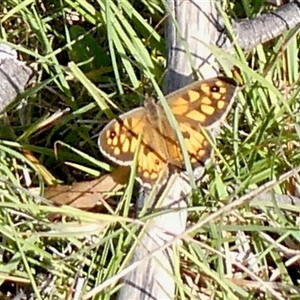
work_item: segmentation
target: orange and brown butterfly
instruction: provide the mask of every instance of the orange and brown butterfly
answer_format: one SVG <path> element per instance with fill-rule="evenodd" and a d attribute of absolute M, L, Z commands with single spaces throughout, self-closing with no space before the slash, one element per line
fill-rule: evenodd
<path fill-rule="evenodd" d="M 185 166 L 181 150 L 177 137 L 168 120 L 165 112 L 160 102 L 156 102 L 151 98 L 146 101 L 144 106 L 132 110 L 119 116 L 107 124 L 99 135 L 98 143 L 102 154 L 116 164 L 124 166 L 132 166 L 135 153 L 138 149 L 136 178 L 143 187 L 151 188 L 159 178 L 159 186 L 165 184 L 170 175 L 170 165 L 181 169 Z M 216 77 L 210 79 L 197 81 L 166 96 L 167 102 L 178 123 L 179 128 L 184 139 L 184 143 L 193 167 L 204 164 L 211 154 L 211 146 L 201 131 L 200 126 L 208 130 L 217 126 L 227 115 L 233 103 L 237 85 L 234 80 L 224 77 Z M 139 135 L 141 135 L 141 141 L 139 145 Z"/>

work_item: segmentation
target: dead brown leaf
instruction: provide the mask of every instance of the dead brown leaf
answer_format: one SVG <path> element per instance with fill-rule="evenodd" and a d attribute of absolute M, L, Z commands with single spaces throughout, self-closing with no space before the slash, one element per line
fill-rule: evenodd
<path fill-rule="evenodd" d="M 69 205 L 78 208 L 87 210 L 93 208 L 101 200 L 107 199 L 106 193 L 111 192 L 115 192 L 120 191 L 124 186 L 128 179 L 129 167 L 119 167 L 114 171 L 101 177 L 94 180 L 90 181 L 77 182 L 70 186 L 65 185 L 46 188 L 44 197 L 52 202 L 57 205 Z"/>

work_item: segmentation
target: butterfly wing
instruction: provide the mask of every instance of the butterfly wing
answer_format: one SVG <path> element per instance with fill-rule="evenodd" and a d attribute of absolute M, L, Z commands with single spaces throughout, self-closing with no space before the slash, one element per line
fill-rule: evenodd
<path fill-rule="evenodd" d="M 159 177 L 163 169 L 166 165 L 166 154 L 164 146 L 164 142 L 162 138 L 149 121 L 149 111 L 143 107 L 139 107 L 119 116 L 107 124 L 100 133 L 98 141 L 98 145 L 102 154 L 112 161 L 120 165 L 128 166 L 132 166 L 135 153 L 138 149 L 139 135 L 142 134 L 142 138 L 139 151 L 136 174 L 137 180 L 143 185 L 148 187 L 154 184 Z"/>
<path fill-rule="evenodd" d="M 166 151 L 165 142 L 162 138 L 158 131 L 156 131 L 154 127 L 150 126 L 146 126 L 145 131 L 143 135 L 143 139 L 140 146 L 140 150 L 138 158 L 138 166 L 136 172 L 136 178 L 140 184 L 148 188 L 152 188 L 159 178 L 159 185 L 164 184 L 168 176 L 168 159 Z"/>
<path fill-rule="evenodd" d="M 199 126 L 209 129 L 224 119 L 227 115 L 233 103 L 235 93 L 237 89 L 237 85 L 235 81 L 229 78 L 221 77 L 217 77 L 206 80 L 197 81 L 167 96 L 167 100 L 173 113 L 176 118 L 184 138 L 186 148 L 189 154 L 192 165 L 194 165 L 205 162 L 206 159 L 210 157 L 211 151 L 211 146 L 202 133 Z"/>
<path fill-rule="evenodd" d="M 224 77 L 216 77 L 210 79 L 197 81 L 171 94 L 166 97 L 172 111 L 175 116 L 181 117 L 192 124 L 199 124 L 203 127 L 208 128 L 212 126 L 217 122 L 221 122 L 227 115 L 233 103 L 235 93 L 237 89 L 237 83 L 232 79 Z"/>
<path fill-rule="evenodd" d="M 120 165 L 129 166 L 131 165 L 136 151 L 138 146 L 138 137 L 143 131 L 146 124 L 146 113 L 145 109 L 141 107 L 132 110 L 117 117 L 111 121 L 104 127 L 99 136 L 98 141 L 98 145 L 102 154 L 112 161 Z"/>

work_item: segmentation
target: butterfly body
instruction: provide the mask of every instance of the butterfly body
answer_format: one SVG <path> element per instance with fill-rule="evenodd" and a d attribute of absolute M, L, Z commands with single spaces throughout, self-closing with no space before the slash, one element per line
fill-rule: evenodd
<path fill-rule="evenodd" d="M 146 134 L 151 135 L 154 129 L 155 134 L 153 138 L 149 139 L 149 146 L 152 147 L 155 153 L 164 153 L 164 162 L 170 164 L 174 165 L 181 166 L 182 163 L 177 141 L 176 134 L 173 128 L 171 127 L 165 112 L 161 104 L 156 102 L 154 98 L 146 98 L 145 101 L 145 109 L 147 113 L 147 118 L 149 125 L 147 128 Z"/>
<path fill-rule="evenodd" d="M 138 148 L 138 143 L 139 135 L 142 135 L 137 164 L 136 179 L 144 186 L 150 188 L 161 177 L 161 185 L 165 183 L 169 176 L 170 165 L 180 169 L 184 166 L 182 152 L 177 139 L 176 133 L 170 124 L 163 107 L 160 102 L 156 102 L 153 98 L 146 99 L 144 107 L 140 107 L 132 110 L 117 117 L 106 125 L 100 134 L 98 142 L 101 152 L 112 161 L 120 165 L 129 166 L 133 164 L 134 155 Z M 200 126 L 206 129 L 210 129 L 217 124 L 221 122 L 231 108 L 236 88 L 235 82 L 227 78 L 221 77 L 217 77 L 211 79 L 199 81 L 193 83 L 185 87 L 166 96 L 168 104 L 177 122 L 184 139 L 184 143 L 193 167 L 203 163 L 211 156 L 211 147 L 209 143 L 205 138 L 201 131 Z"/>

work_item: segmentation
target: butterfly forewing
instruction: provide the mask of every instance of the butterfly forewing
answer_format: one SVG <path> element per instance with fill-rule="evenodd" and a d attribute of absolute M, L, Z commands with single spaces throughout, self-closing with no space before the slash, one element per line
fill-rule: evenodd
<path fill-rule="evenodd" d="M 221 121 L 225 118 L 233 103 L 235 93 L 237 89 L 237 85 L 235 81 L 229 78 L 221 77 L 217 77 L 211 79 L 199 81 L 193 83 L 166 97 L 172 111 L 177 118 L 193 125 L 195 124 L 199 124 L 203 127 L 208 128 Z"/>
<path fill-rule="evenodd" d="M 154 111 L 142 107 L 133 110 L 119 116 L 113 120 L 101 131 L 98 142 L 101 152 L 112 161 L 120 165 L 132 165 L 134 155 L 138 148 L 138 139 L 140 134 L 142 135 L 137 164 L 136 176 L 139 182 L 143 183 L 149 187 L 154 184 L 159 177 L 166 164 L 167 159 L 165 142 L 161 135 L 154 124 L 158 125 L 160 116 Z"/>
<path fill-rule="evenodd" d="M 130 111 L 126 113 L 119 116 L 107 124 L 101 132 L 99 136 L 98 143 L 100 149 L 102 153 L 106 156 L 112 161 L 120 165 L 125 165 L 127 166 L 131 165 L 134 157 L 134 154 L 138 146 L 138 136 L 143 133 L 145 125 L 146 115 L 145 108 L 141 107 Z"/>

